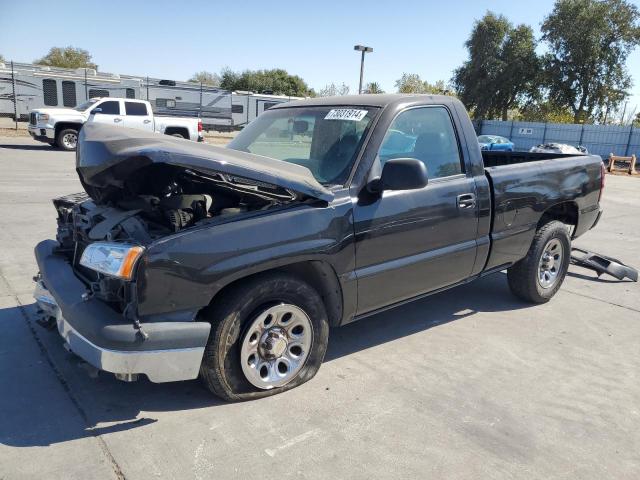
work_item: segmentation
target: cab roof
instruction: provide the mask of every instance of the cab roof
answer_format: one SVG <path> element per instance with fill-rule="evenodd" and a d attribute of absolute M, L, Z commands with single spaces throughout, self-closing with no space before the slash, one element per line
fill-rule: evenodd
<path fill-rule="evenodd" d="M 386 107 L 391 105 L 411 103 L 420 103 L 449 104 L 457 100 L 454 97 L 443 95 L 417 94 L 363 94 L 359 95 L 353 95 L 322 97 L 293 101 L 272 106 L 271 109 L 281 108 L 296 107 L 327 106 L 354 106 L 377 107 Z"/>

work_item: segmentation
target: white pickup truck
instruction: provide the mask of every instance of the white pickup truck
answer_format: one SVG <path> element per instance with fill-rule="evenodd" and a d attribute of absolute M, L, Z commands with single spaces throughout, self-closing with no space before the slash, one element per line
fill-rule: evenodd
<path fill-rule="evenodd" d="M 28 130 L 31 136 L 35 139 L 66 150 L 75 150 L 79 131 L 85 122 L 101 123 L 154 132 L 173 136 L 195 141 L 203 141 L 201 119 L 193 118 L 163 117 L 155 117 L 148 101 L 124 98 L 107 98 L 93 98 L 73 108 L 45 108 L 35 109 L 30 112 Z"/>

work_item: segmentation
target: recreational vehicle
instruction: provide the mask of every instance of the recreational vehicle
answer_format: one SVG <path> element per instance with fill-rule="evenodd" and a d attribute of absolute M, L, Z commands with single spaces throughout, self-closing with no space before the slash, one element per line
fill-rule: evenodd
<path fill-rule="evenodd" d="M 148 100 L 156 115 L 168 116 L 201 117 L 204 129 L 227 128 L 232 125 L 231 110 L 231 95 L 226 91 L 216 87 L 210 87 L 192 82 L 183 82 L 100 72 L 93 69 L 68 69 L 21 63 L 14 63 L 12 68 L 10 64 L 0 62 L 0 116 L 29 120 L 29 114 L 33 109 L 47 107 L 67 107 L 72 108 L 92 98 L 115 97 Z"/>

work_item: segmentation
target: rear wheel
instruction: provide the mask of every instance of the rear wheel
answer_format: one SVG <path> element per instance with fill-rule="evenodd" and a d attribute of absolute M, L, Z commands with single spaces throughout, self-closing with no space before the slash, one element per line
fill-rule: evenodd
<path fill-rule="evenodd" d="M 75 150 L 77 146 L 78 136 L 78 131 L 74 129 L 64 129 L 60 130 L 56 138 L 56 145 L 60 148 L 67 151 L 71 151 Z"/>
<path fill-rule="evenodd" d="M 509 268 L 507 272 L 509 286 L 512 292 L 521 299 L 533 303 L 544 303 L 549 301 L 561 287 L 567 272 L 570 260 L 571 240 L 566 226 L 558 221 L 551 221 L 540 228 L 536 234 L 526 257 Z"/>
<path fill-rule="evenodd" d="M 320 367 L 327 348 L 329 326 L 325 309 L 319 294 L 304 281 L 282 272 L 257 276 L 229 292 L 206 313 L 212 325 L 201 368 L 201 376 L 205 384 L 214 394 L 228 401 L 244 400 L 272 395 L 295 387 L 313 378 Z"/>
<path fill-rule="evenodd" d="M 169 135 L 177 138 L 185 139 L 184 138 L 186 137 L 183 134 L 179 133 L 172 133 Z"/>

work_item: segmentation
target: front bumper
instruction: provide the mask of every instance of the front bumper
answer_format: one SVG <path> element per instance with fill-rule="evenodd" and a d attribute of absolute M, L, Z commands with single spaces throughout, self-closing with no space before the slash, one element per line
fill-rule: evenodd
<path fill-rule="evenodd" d="M 36 140 L 48 143 L 54 142 L 55 138 L 55 131 L 53 128 L 41 127 L 34 125 L 28 125 L 27 129 L 30 135 Z"/>
<path fill-rule="evenodd" d="M 142 325 L 147 339 L 132 324 L 100 300 L 94 298 L 82 299 L 87 291 L 86 287 L 75 275 L 70 264 L 61 256 L 54 253 L 57 242 L 47 239 L 36 246 L 35 253 L 40 272 L 34 296 L 40 308 L 47 314 L 55 318 L 59 333 L 73 352 L 98 369 L 113 373 L 119 378 L 130 379 L 142 373 L 155 383 L 193 379 L 197 378 L 211 324 L 205 322 L 149 322 Z"/>

